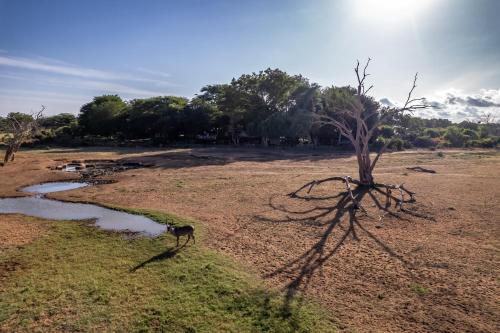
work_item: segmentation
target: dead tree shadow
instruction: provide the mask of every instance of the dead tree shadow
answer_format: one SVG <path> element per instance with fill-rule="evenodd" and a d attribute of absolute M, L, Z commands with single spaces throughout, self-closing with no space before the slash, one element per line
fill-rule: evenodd
<path fill-rule="evenodd" d="M 306 291 L 314 275 L 322 272 L 324 264 L 335 255 L 348 238 L 359 242 L 358 234 L 362 233 L 371 240 L 383 251 L 406 267 L 411 275 L 412 265 L 403 256 L 399 254 L 362 224 L 369 222 L 380 225 L 386 215 L 402 221 L 409 221 L 408 216 L 427 217 L 418 214 L 414 214 L 412 209 L 403 208 L 401 200 L 389 193 L 385 193 L 379 189 L 359 186 L 350 192 L 342 192 L 338 195 L 321 197 L 297 194 L 291 195 L 294 201 L 306 202 L 313 206 L 305 209 L 293 209 L 281 204 L 275 203 L 272 196 L 269 201 L 270 210 L 286 217 L 283 218 L 272 218 L 260 216 L 255 217 L 263 223 L 296 223 L 308 226 L 322 227 L 323 229 L 317 241 L 305 252 L 265 276 L 268 279 L 279 275 L 291 277 L 291 281 L 285 286 L 284 311 L 290 311 L 292 304 L 295 300 L 300 303 L 300 298 L 296 298 L 297 293 Z M 377 192 L 381 193 L 387 201 L 383 205 L 377 197 Z M 330 199 L 336 199 L 334 204 L 324 204 Z M 395 202 L 398 209 L 391 209 L 391 202 Z M 403 201 L 407 206 L 413 201 Z M 370 203 L 370 209 L 366 210 L 367 203 Z"/>

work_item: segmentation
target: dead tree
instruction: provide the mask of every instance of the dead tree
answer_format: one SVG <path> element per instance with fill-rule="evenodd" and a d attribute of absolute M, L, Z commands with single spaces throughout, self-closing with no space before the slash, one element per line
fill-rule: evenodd
<path fill-rule="evenodd" d="M 365 82 L 368 76 L 367 69 L 371 59 L 369 59 L 361 70 L 359 60 L 354 70 L 357 80 L 357 88 L 345 98 L 338 101 L 328 110 L 322 110 L 315 114 L 315 122 L 324 125 L 333 125 L 341 134 L 349 140 L 355 151 L 358 165 L 359 181 L 349 176 L 333 177 L 325 179 L 312 181 L 294 192 L 290 193 L 290 197 L 296 196 L 298 192 L 306 188 L 310 191 L 316 185 L 330 181 L 340 181 L 344 182 L 352 200 L 355 208 L 361 208 L 354 198 L 350 185 L 355 184 L 359 186 L 382 188 L 386 190 L 388 202 L 392 191 L 397 190 L 401 197 L 399 203 L 401 208 L 406 193 L 410 196 L 410 200 L 414 200 L 414 193 L 406 189 L 403 184 L 398 185 L 375 183 L 373 175 L 373 171 L 381 156 L 391 144 L 391 140 L 387 140 L 373 158 L 370 154 L 370 144 L 380 125 L 390 120 L 398 119 L 406 113 L 411 113 L 415 110 L 428 107 L 424 98 L 413 98 L 412 95 L 416 87 L 418 73 L 414 75 L 413 84 L 402 107 L 383 107 L 376 103 L 376 110 L 367 110 L 366 106 L 368 101 L 374 100 L 366 94 L 373 88 L 372 84 L 366 89 Z"/>
<path fill-rule="evenodd" d="M 29 140 L 37 130 L 39 125 L 39 121 L 42 117 L 45 106 L 42 105 L 41 110 L 26 117 L 19 118 L 14 115 L 7 117 L 8 127 L 11 132 L 9 136 L 6 140 L 6 150 L 3 165 L 5 166 L 9 161 L 11 162 L 15 160 L 15 155 L 23 143 Z"/>

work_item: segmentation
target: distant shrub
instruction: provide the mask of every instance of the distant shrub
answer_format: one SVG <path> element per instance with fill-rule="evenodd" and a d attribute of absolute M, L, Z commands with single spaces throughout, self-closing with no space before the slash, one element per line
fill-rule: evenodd
<path fill-rule="evenodd" d="M 414 141 L 413 144 L 415 147 L 424 148 L 435 147 L 437 144 L 437 142 L 433 141 L 431 137 L 427 136 L 419 136 L 421 137 L 417 137 Z"/>
<path fill-rule="evenodd" d="M 398 150 L 399 151 L 403 150 L 404 144 L 405 144 L 404 140 L 403 140 L 399 138 L 394 138 L 393 140 L 392 138 L 390 145 L 389 143 L 389 148 Z"/>
<path fill-rule="evenodd" d="M 484 138 L 488 137 L 489 133 L 488 135 L 488 130 L 487 126 L 483 125 L 482 125 L 479 127 L 478 134 L 480 138 Z"/>
<path fill-rule="evenodd" d="M 372 145 L 373 148 L 376 149 L 380 149 L 384 144 L 387 139 L 381 136 L 378 136 L 374 141 Z"/>
<path fill-rule="evenodd" d="M 468 136 L 463 133 L 461 129 L 455 126 L 452 126 L 448 127 L 444 136 L 445 139 L 449 142 L 450 146 L 457 147 L 464 147 L 467 142 L 469 138 Z"/>
<path fill-rule="evenodd" d="M 474 130 L 472 131 L 477 131 L 479 126 L 479 124 L 469 121 L 463 121 L 457 125 L 459 127 L 465 129 Z"/>
<path fill-rule="evenodd" d="M 52 130 L 48 129 L 42 129 L 33 136 L 33 139 L 35 142 L 44 143 L 50 142 L 54 137 L 54 133 Z"/>
<path fill-rule="evenodd" d="M 437 156 L 443 158 L 444 157 L 444 153 L 440 151 L 437 153 Z"/>
<path fill-rule="evenodd" d="M 470 145 L 473 147 L 491 148 L 495 148 L 496 147 L 498 143 L 498 139 L 490 137 L 486 138 L 485 138 L 477 140 L 472 140 Z"/>
<path fill-rule="evenodd" d="M 428 128 L 424 130 L 424 136 L 426 136 L 432 138 L 437 138 L 441 136 L 442 134 L 440 130 L 438 129 L 432 128 Z"/>
<path fill-rule="evenodd" d="M 479 137 L 478 131 L 477 133 L 476 131 L 469 129 L 466 129 L 462 130 L 462 133 L 468 137 L 469 139 L 474 140 L 478 139 Z"/>
<path fill-rule="evenodd" d="M 392 126 L 386 125 L 384 125 L 379 128 L 378 127 L 379 135 L 386 138 L 389 138 L 395 135 L 394 130 Z"/>

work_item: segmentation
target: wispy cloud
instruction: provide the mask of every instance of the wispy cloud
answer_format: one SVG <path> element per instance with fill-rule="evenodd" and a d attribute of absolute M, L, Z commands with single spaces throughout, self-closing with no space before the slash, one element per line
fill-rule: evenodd
<path fill-rule="evenodd" d="M 48 72 L 58 74 L 89 78 L 112 79 L 116 79 L 120 78 L 112 74 L 104 71 L 73 66 L 66 66 L 47 63 L 25 58 L 4 56 L 0 55 L 0 66 L 4 66 L 25 69 Z"/>
<path fill-rule="evenodd" d="M 136 69 L 138 70 L 137 71 L 147 74 L 160 77 L 169 78 L 171 75 L 168 73 L 155 70 L 148 69 L 146 68 L 140 67 Z"/>
<path fill-rule="evenodd" d="M 0 52 L 0 96 L 2 100 L 0 104 L 0 114 L 5 114 L 14 111 L 26 111 L 26 107 L 35 108 L 40 104 L 47 104 L 56 108 L 50 108 L 52 112 L 78 112 L 80 106 L 88 101 L 94 96 L 102 94 L 117 94 L 127 99 L 140 98 L 171 94 L 164 88 L 176 85 L 164 79 L 169 75 L 165 73 L 143 68 L 129 73 L 119 73 L 74 65 L 55 59 L 43 57 L 35 57 L 27 58 L 12 56 L 5 52 Z"/>
<path fill-rule="evenodd" d="M 0 54 L 0 67 L 5 67 L 38 71 L 54 74 L 84 78 L 88 78 L 101 80 L 130 81 L 150 83 L 157 85 L 173 86 L 175 84 L 160 78 L 170 77 L 169 73 L 157 72 L 153 70 L 141 69 L 140 72 L 150 75 L 155 75 L 158 77 L 154 78 L 128 74 L 118 73 L 77 66 L 55 59 L 43 57 L 37 57 L 33 59 L 9 56 Z"/>

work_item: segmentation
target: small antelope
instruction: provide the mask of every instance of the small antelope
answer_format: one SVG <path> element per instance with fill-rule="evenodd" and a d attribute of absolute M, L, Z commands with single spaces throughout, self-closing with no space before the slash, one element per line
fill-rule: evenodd
<path fill-rule="evenodd" d="M 187 239 L 186 243 L 192 238 L 194 243 L 195 243 L 194 230 L 194 226 L 190 225 L 185 225 L 187 226 L 175 227 L 171 226 L 167 226 L 167 232 L 171 233 L 173 235 L 177 238 L 177 248 L 179 245 L 179 237 L 182 236 L 187 235 L 188 237 L 188 241 Z"/>

